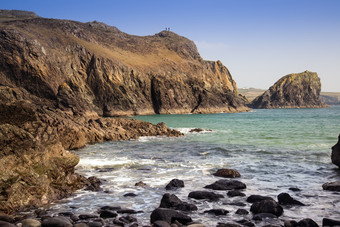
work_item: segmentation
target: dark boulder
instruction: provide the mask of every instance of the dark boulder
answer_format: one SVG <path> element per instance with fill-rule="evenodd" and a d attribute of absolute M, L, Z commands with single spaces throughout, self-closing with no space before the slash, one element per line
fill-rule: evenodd
<path fill-rule="evenodd" d="M 184 181 L 178 179 L 174 179 L 172 180 L 166 185 L 165 189 L 167 190 L 171 190 L 176 189 L 182 187 L 184 187 Z"/>
<path fill-rule="evenodd" d="M 159 221 L 161 220 L 157 221 L 153 223 L 153 227 L 171 227 L 171 226 L 168 222 L 164 221 Z"/>
<path fill-rule="evenodd" d="M 224 197 L 223 195 L 212 192 L 206 191 L 192 191 L 194 192 L 190 192 L 188 196 L 189 198 L 193 198 L 198 200 L 202 200 L 204 199 L 212 201 L 215 201 L 221 198 L 225 198 Z"/>
<path fill-rule="evenodd" d="M 163 208 L 168 208 L 177 210 L 188 211 L 197 210 L 197 206 L 193 204 L 185 203 L 187 202 L 182 202 L 176 195 L 167 193 L 165 194 L 164 194 L 161 200 L 160 206 L 158 207 Z"/>
<path fill-rule="evenodd" d="M 285 220 L 284 223 L 284 227 L 298 227 L 298 222 L 294 220 Z"/>
<path fill-rule="evenodd" d="M 328 218 L 324 218 L 322 221 L 322 226 L 331 226 L 329 227 L 336 226 L 340 226 L 340 220 L 333 220 Z"/>
<path fill-rule="evenodd" d="M 207 188 L 215 190 L 226 190 L 241 189 L 245 189 L 246 187 L 247 186 L 243 183 L 239 181 L 235 180 L 228 180 L 223 179 L 219 180 L 210 185 L 205 186 L 205 188 Z"/>
<path fill-rule="evenodd" d="M 124 222 L 122 223 L 128 224 L 132 223 L 137 222 L 137 219 L 134 217 L 127 215 L 128 216 L 123 216 L 119 218 L 119 221 Z"/>
<path fill-rule="evenodd" d="M 164 221 L 170 224 L 175 222 L 176 221 L 177 221 L 182 224 L 186 224 L 193 221 L 192 220 L 191 217 L 188 216 L 178 211 L 170 209 L 164 208 L 156 208 L 151 214 L 150 219 L 151 223 L 153 223 L 157 221 Z"/>
<path fill-rule="evenodd" d="M 0 221 L 6 221 L 4 222 L 14 223 L 15 221 L 13 218 L 7 215 L 0 215 Z"/>
<path fill-rule="evenodd" d="M 80 219 L 84 220 L 94 218 L 98 218 L 98 215 L 90 214 L 80 214 L 79 216 L 79 220 Z"/>
<path fill-rule="evenodd" d="M 256 225 L 250 221 L 246 219 L 241 220 L 236 222 L 244 226 L 253 227 Z"/>
<path fill-rule="evenodd" d="M 115 210 L 119 210 L 122 208 L 119 206 L 104 206 L 99 209 L 104 210 L 112 210 L 117 211 Z"/>
<path fill-rule="evenodd" d="M 278 196 L 278 200 L 279 204 L 284 205 L 294 205 L 305 206 L 305 204 L 301 203 L 302 202 L 296 200 L 293 198 L 287 193 L 280 193 Z"/>
<path fill-rule="evenodd" d="M 104 210 L 100 211 L 100 217 L 105 219 L 106 218 L 112 218 L 117 217 L 118 214 L 116 212 L 108 210 Z"/>
<path fill-rule="evenodd" d="M 245 197 L 246 195 L 244 193 L 238 190 L 230 190 L 232 191 L 228 191 L 227 195 L 230 197 L 238 197 L 236 196 Z"/>
<path fill-rule="evenodd" d="M 0 221 L 0 226 L 3 227 L 17 227 L 17 226 L 11 223 L 4 221 Z"/>
<path fill-rule="evenodd" d="M 59 216 L 55 217 L 49 217 L 45 218 L 42 222 L 42 227 L 72 227 L 73 225 L 72 221 L 68 218 L 63 216 Z"/>
<path fill-rule="evenodd" d="M 117 213 L 122 214 L 124 213 L 129 214 L 134 214 L 138 213 L 138 211 L 131 209 L 120 209 L 116 211 Z"/>
<path fill-rule="evenodd" d="M 241 176 L 239 172 L 237 170 L 231 169 L 218 169 L 213 175 L 215 176 L 227 178 L 236 178 Z"/>
<path fill-rule="evenodd" d="M 234 213 L 240 215 L 246 215 L 250 213 L 246 210 L 244 209 L 243 209 L 239 209 Z"/>
<path fill-rule="evenodd" d="M 207 213 L 217 215 L 215 216 L 225 215 L 229 213 L 230 212 L 224 209 L 212 209 L 204 211 L 204 213 Z"/>
<path fill-rule="evenodd" d="M 126 197 L 134 197 L 138 196 L 134 193 L 127 193 L 122 196 Z"/>
<path fill-rule="evenodd" d="M 302 190 L 296 187 L 291 187 L 288 189 L 295 192 L 300 191 Z"/>
<path fill-rule="evenodd" d="M 332 163 L 336 165 L 340 168 L 340 133 L 338 137 L 338 142 L 332 147 L 332 151 L 331 156 Z"/>
<path fill-rule="evenodd" d="M 340 191 L 340 181 L 335 181 L 337 182 L 331 182 L 323 184 L 322 186 L 324 190 L 335 191 Z"/>
<path fill-rule="evenodd" d="M 277 219 L 277 216 L 271 213 L 258 213 L 260 214 L 256 214 L 253 216 L 253 220 L 260 221 L 262 221 L 264 219 Z"/>
<path fill-rule="evenodd" d="M 308 218 L 304 219 L 298 222 L 298 227 L 319 227 L 319 225 L 314 221 L 311 219 Z"/>
<path fill-rule="evenodd" d="M 264 213 L 269 213 L 273 214 L 277 216 L 281 216 L 283 213 L 283 209 L 276 201 L 272 200 L 263 200 L 261 201 L 260 201 L 253 203 L 250 209 L 251 212 L 255 214 Z"/>
<path fill-rule="evenodd" d="M 272 200 L 274 199 L 268 196 L 254 195 L 252 195 L 248 197 L 246 201 L 250 203 L 252 203 L 264 200 Z"/>

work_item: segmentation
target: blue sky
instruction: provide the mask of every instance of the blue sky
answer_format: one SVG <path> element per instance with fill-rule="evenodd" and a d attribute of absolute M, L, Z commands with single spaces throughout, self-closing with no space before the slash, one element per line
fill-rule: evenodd
<path fill-rule="evenodd" d="M 166 1 L 158 0 L 62 0 L 0 0 L 0 9 L 16 9 L 33 11 L 42 17 L 75 20 L 85 22 L 96 20 L 115 26 L 124 32 L 136 35 L 152 35 L 168 27 L 178 34 L 187 37 L 195 42 L 202 57 L 207 60 L 221 60 L 229 69 L 237 83 L 238 87 L 251 87 L 267 89 L 280 78 L 286 74 L 301 72 L 307 70 L 317 72 L 321 79 L 323 91 L 335 91 L 340 92 L 340 0 L 170 0 Z"/>

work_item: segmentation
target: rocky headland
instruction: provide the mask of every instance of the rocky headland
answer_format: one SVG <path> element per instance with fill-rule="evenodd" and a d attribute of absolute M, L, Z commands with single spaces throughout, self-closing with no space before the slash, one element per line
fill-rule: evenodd
<path fill-rule="evenodd" d="M 261 95 L 254 99 L 249 105 L 251 108 L 260 109 L 283 108 L 324 108 L 328 106 L 322 102 L 320 98 L 321 84 L 320 79 L 315 72 L 306 71 L 301 73 L 296 73 L 287 75 L 278 80 L 277 82 Z"/>
<path fill-rule="evenodd" d="M 126 116 L 144 114 L 197 113 L 233 112 L 248 110 L 242 97 L 238 93 L 236 84 L 228 70 L 221 62 L 205 61 L 201 58 L 193 42 L 172 32 L 164 31 L 152 36 L 140 37 L 126 34 L 111 26 L 98 22 L 83 23 L 72 21 L 41 18 L 32 12 L 1 10 L 0 15 L 0 194 L 0 211 L 7 213 L 42 205 L 69 195 L 74 191 L 90 184 L 89 180 L 75 173 L 74 168 L 80 159 L 70 150 L 82 147 L 89 143 L 101 142 L 111 140 L 123 140 L 136 139 L 140 136 L 181 136 L 180 132 L 168 128 L 163 124 L 154 125 L 136 120 L 111 118 L 106 117 Z"/>

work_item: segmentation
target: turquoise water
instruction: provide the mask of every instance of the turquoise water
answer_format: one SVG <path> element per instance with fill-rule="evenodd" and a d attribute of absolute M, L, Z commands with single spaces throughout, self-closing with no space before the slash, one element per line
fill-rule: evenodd
<path fill-rule="evenodd" d="M 219 179 L 211 174 L 219 168 L 235 168 L 243 175 L 239 180 L 247 184 L 247 189 L 243 192 L 248 196 L 254 194 L 267 195 L 276 198 L 279 193 L 286 192 L 307 205 L 303 207 L 284 207 L 284 215 L 278 219 L 256 223 L 257 227 L 267 224 L 282 224 L 285 219 L 301 220 L 303 218 L 311 218 L 321 225 L 322 217 L 340 219 L 340 193 L 322 191 L 322 183 L 340 180 L 340 173 L 331 162 L 330 157 L 331 147 L 336 143 L 340 130 L 340 105 L 326 109 L 290 109 L 256 110 L 247 113 L 187 115 L 163 115 L 139 116 L 134 118 L 155 123 L 164 122 L 170 127 L 182 131 L 185 135 L 179 138 L 153 137 L 143 137 L 135 141 L 113 142 L 91 145 L 76 152 L 81 157 L 76 171 L 86 176 L 96 176 L 104 180 L 103 188 L 105 192 L 93 192 L 79 191 L 74 196 L 55 205 L 55 209 L 68 211 L 73 207 L 72 211 L 78 213 L 92 212 L 104 205 L 119 205 L 123 207 L 144 211 L 135 216 L 144 224 L 149 224 L 150 213 L 158 206 L 163 194 L 167 192 L 164 187 L 172 178 L 184 179 L 185 187 L 174 192 L 182 200 L 194 203 L 198 206 L 199 210 L 190 214 L 193 220 L 201 222 L 208 226 L 215 226 L 219 222 L 230 222 L 242 219 L 251 219 L 252 215 L 236 215 L 235 211 L 240 207 L 249 210 L 250 206 L 243 197 L 228 198 L 224 191 L 225 198 L 217 202 L 195 201 L 187 198 L 190 191 L 201 190 L 207 185 Z M 203 210 L 221 208 L 231 211 L 226 217 L 203 214 Z M 192 128 L 207 129 L 200 133 L 189 133 Z M 148 185 L 142 188 L 133 185 L 141 180 Z M 133 198 L 122 196 L 130 191 L 139 196 Z M 301 188 L 300 192 L 289 191 L 290 186 Z M 244 207 L 234 206 L 236 202 L 244 203 Z"/>

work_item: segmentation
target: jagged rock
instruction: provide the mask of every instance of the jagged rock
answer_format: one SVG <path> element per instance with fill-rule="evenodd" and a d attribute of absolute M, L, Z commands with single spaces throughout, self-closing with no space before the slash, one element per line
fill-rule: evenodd
<path fill-rule="evenodd" d="M 283 214 L 283 209 L 276 201 L 272 200 L 261 200 L 263 201 L 258 201 L 252 204 L 250 211 L 255 214 L 264 213 L 270 213 L 275 215 L 279 217 L 280 216 Z"/>
<path fill-rule="evenodd" d="M 336 165 L 340 168 L 340 133 L 338 137 L 338 142 L 332 147 L 332 151 L 331 156 L 332 163 Z"/>
<path fill-rule="evenodd" d="M 174 179 L 172 180 L 166 185 L 165 189 L 167 190 L 171 190 L 176 189 L 182 187 L 184 187 L 184 181 L 178 179 Z"/>
<path fill-rule="evenodd" d="M 136 183 L 135 182 L 135 186 L 140 187 L 144 187 L 148 185 L 144 183 L 145 182 L 140 181 Z"/>
<path fill-rule="evenodd" d="M 323 184 L 322 186 L 324 190 L 335 191 L 340 191 L 340 181 L 335 181 L 337 182 L 331 182 Z"/>
<path fill-rule="evenodd" d="M 178 211 L 176 211 L 171 209 L 163 208 L 156 208 L 151 214 L 150 219 L 151 223 L 153 223 L 157 221 L 164 221 L 170 224 L 175 222 L 176 221 L 177 221 L 182 224 L 186 224 L 193 221 L 192 220 L 189 216 L 188 216 Z"/>
<path fill-rule="evenodd" d="M 191 198 L 199 200 L 203 200 L 204 199 L 208 200 L 215 201 L 221 198 L 225 198 L 224 197 L 223 195 L 212 192 L 206 191 L 194 191 L 189 193 L 188 197 Z"/>
<path fill-rule="evenodd" d="M 232 169 L 218 169 L 213 175 L 215 176 L 227 178 L 234 178 L 241 177 L 240 173 L 236 170 Z"/>
<path fill-rule="evenodd" d="M 268 196 L 254 195 L 252 195 L 248 197 L 246 201 L 250 203 L 252 203 L 264 200 L 272 200 L 274 199 Z"/>
<path fill-rule="evenodd" d="M 188 211 L 197 210 L 197 206 L 193 204 L 185 203 L 187 202 L 182 202 L 176 195 L 167 193 L 165 194 L 164 194 L 161 200 L 160 206 L 158 207 L 163 208 L 168 208 L 177 210 Z"/>
<path fill-rule="evenodd" d="M 264 93 L 253 100 L 250 105 L 253 108 L 267 109 L 268 108 L 323 108 L 328 106 L 322 102 L 320 98 L 321 84 L 320 79 L 316 73 L 308 71 L 303 72 L 295 74 L 290 74 L 285 76 L 280 79 Z"/>
<path fill-rule="evenodd" d="M 239 181 L 233 180 L 228 180 L 223 179 L 219 180 L 210 185 L 205 186 L 204 188 L 207 188 L 215 190 L 228 190 L 241 189 L 245 189 L 246 187 L 247 186 L 243 183 Z"/>
<path fill-rule="evenodd" d="M 329 227 L 336 226 L 340 226 L 340 220 L 335 220 L 327 218 L 323 218 L 322 222 L 322 226 L 331 226 Z"/>
<path fill-rule="evenodd" d="M 278 200 L 279 204 L 284 205 L 296 205 L 305 206 L 305 204 L 301 203 L 302 202 L 296 200 L 293 198 L 287 193 L 280 193 L 278 196 Z"/>
<path fill-rule="evenodd" d="M 102 184 L 101 180 L 94 176 L 90 177 L 89 177 L 86 182 L 85 181 L 86 186 L 85 190 L 96 191 L 101 191 L 100 185 Z"/>
<path fill-rule="evenodd" d="M 230 212 L 224 209 L 209 209 L 211 210 L 207 210 L 203 212 L 206 213 L 215 214 L 216 216 L 225 215 L 229 213 Z"/>

